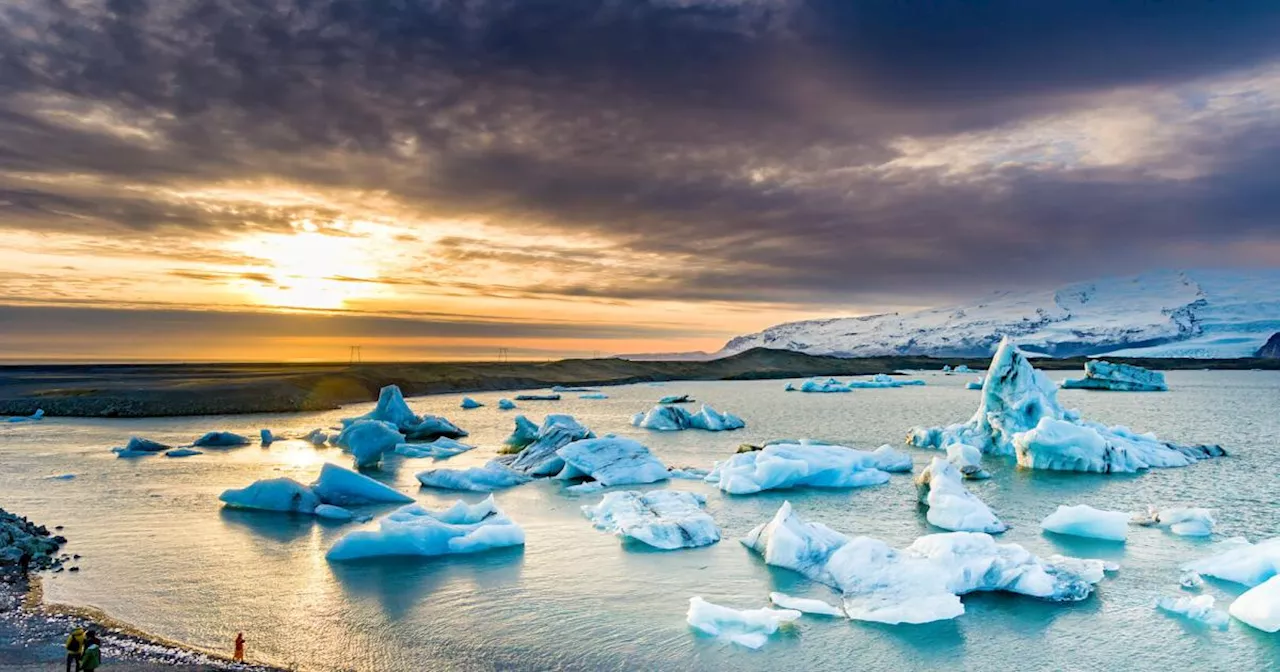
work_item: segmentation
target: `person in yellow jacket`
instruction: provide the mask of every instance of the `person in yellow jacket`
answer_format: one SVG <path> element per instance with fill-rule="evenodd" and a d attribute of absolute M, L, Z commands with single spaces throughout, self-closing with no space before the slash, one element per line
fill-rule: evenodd
<path fill-rule="evenodd" d="M 80 672 L 81 668 L 80 662 L 85 648 L 86 633 L 83 629 L 77 627 L 72 631 L 71 635 L 67 638 L 65 646 L 66 650 L 66 672 Z"/>

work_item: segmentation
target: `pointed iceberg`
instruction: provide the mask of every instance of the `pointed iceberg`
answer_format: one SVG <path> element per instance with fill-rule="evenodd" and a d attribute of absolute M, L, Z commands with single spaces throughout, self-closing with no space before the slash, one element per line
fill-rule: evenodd
<path fill-rule="evenodd" d="M 412 502 L 413 498 L 408 495 L 369 477 L 331 463 L 325 463 L 321 469 L 318 479 L 310 486 L 314 493 L 326 504 L 344 507 L 366 504 L 383 503 L 395 503 L 400 504 Z"/>
<path fill-rule="evenodd" d="M 908 442 L 922 448 L 946 449 L 952 443 L 969 444 L 990 455 L 1015 455 L 1020 466 L 1037 469 L 1107 473 L 1133 472 L 1155 467 L 1185 467 L 1203 458 L 1225 455 L 1220 446 L 1186 446 L 1162 441 L 1149 434 L 1137 434 L 1122 426 L 1110 427 L 1082 420 L 1077 412 L 1063 409 L 1057 399 L 1057 388 L 1047 376 L 1035 369 L 1007 337 L 997 349 L 986 376 L 978 409 L 968 422 L 944 427 L 916 428 L 909 433 Z"/>
<path fill-rule="evenodd" d="M 463 397 L 459 407 L 465 410 L 473 409 L 482 407 L 485 405 L 469 397 Z"/>
<path fill-rule="evenodd" d="M 391 422 L 368 419 L 360 419 L 349 424 L 337 435 L 336 444 L 351 452 L 357 467 L 373 467 L 378 465 L 385 453 L 393 451 L 405 439 Z"/>
<path fill-rule="evenodd" d="M 345 428 L 359 421 L 371 420 L 389 423 L 409 440 L 432 440 L 439 437 L 460 438 L 467 436 L 466 432 L 444 418 L 430 415 L 422 416 L 413 413 L 406 403 L 399 387 L 395 385 L 389 385 L 382 388 L 375 408 L 364 415 L 341 420 Z"/>
<path fill-rule="evenodd" d="M 625 540 L 630 539 L 664 550 L 701 547 L 720 541 L 720 531 L 711 516 L 704 511 L 705 497 L 696 493 L 666 490 L 658 490 L 645 493 L 634 491 L 607 492 L 598 504 L 582 506 L 582 511 L 596 528 L 612 533 Z"/>
<path fill-rule="evenodd" d="M 533 476 L 553 476 L 561 473 L 565 465 L 564 460 L 556 453 L 559 449 L 575 441 L 596 437 L 594 433 L 569 415 L 559 414 L 550 414 L 545 417 L 541 427 L 536 427 L 523 416 L 516 416 L 517 431 L 507 440 L 507 445 L 523 444 L 523 448 L 507 464 L 514 470 Z"/>

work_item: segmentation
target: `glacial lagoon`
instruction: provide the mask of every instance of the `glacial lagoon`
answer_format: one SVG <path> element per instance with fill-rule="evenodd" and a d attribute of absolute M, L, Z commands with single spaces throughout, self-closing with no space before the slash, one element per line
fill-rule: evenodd
<path fill-rule="evenodd" d="M 984 458 L 992 479 L 965 483 L 1012 528 L 998 537 L 1045 557 L 1057 553 L 1102 559 L 1121 565 L 1080 603 L 1048 603 L 1002 592 L 963 597 L 966 613 L 952 621 L 896 626 L 805 616 L 756 652 L 694 632 L 684 621 L 690 596 L 745 610 L 768 605 L 769 592 L 839 601 L 832 590 L 787 570 L 772 568 L 736 541 L 787 502 L 805 519 L 902 547 L 936 530 L 926 523 L 910 475 L 894 475 L 888 484 L 851 490 L 777 490 L 749 496 L 727 496 L 706 483 L 678 480 L 651 487 L 690 490 L 704 494 L 724 537 L 718 545 L 660 553 L 593 529 L 579 509 L 601 494 L 567 494 L 561 482 L 542 480 L 496 493 L 497 504 L 526 531 L 525 547 L 456 557 L 329 563 L 324 554 L 350 530 L 376 526 L 376 518 L 395 507 L 358 507 L 375 522 L 337 524 L 308 517 L 223 509 L 217 497 L 225 489 L 286 475 L 306 484 L 326 461 L 350 466 L 350 454 L 292 439 L 187 457 L 118 459 L 110 450 L 135 435 L 181 445 L 212 429 L 256 436 L 260 427 L 294 438 L 368 410 L 371 403 L 320 413 L 134 420 L 54 419 L 0 426 L 0 505 L 64 530 L 81 571 L 45 576 L 45 600 L 79 606 L 94 606 L 149 633 L 213 650 L 226 650 L 237 631 L 245 631 L 252 658 L 305 670 L 395 671 L 408 669 L 765 670 L 923 669 L 945 667 L 959 670 L 1269 670 L 1280 661 L 1280 639 L 1233 620 L 1224 632 L 1174 618 L 1154 609 L 1156 598 L 1186 594 L 1178 587 L 1179 565 L 1209 554 L 1214 541 L 1244 535 L 1252 541 L 1280 534 L 1280 373 L 1175 371 L 1167 374 L 1170 393 L 1061 391 L 1058 399 L 1099 423 L 1122 424 L 1182 443 L 1221 443 L 1231 456 L 1137 475 L 1034 472 L 1015 468 L 1011 459 Z M 921 374 L 927 385 L 820 395 L 784 392 L 785 381 L 666 383 L 605 388 L 609 398 L 520 402 L 518 410 L 499 410 L 497 400 L 520 392 L 470 394 L 485 407 L 462 411 L 460 394 L 410 398 L 415 411 L 443 415 L 471 433 L 465 441 L 479 448 L 441 462 L 388 455 L 380 470 L 365 472 L 437 510 L 459 499 L 476 503 L 488 495 L 419 489 L 414 473 L 435 467 L 481 467 L 511 431 L 516 414 L 569 413 L 600 435 L 612 433 L 644 442 L 667 465 L 709 468 L 743 443 L 809 437 L 864 449 L 888 443 L 912 454 L 918 472 L 938 452 L 903 445 L 911 426 L 944 425 L 969 418 L 981 393 L 964 389 L 976 375 Z M 1149 504 L 1214 508 L 1218 526 L 1212 539 L 1182 538 L 1156 528 L 1131 527 L 1126 544 L 1042 534 L 1039 524 L 1059 504 L 1089 504 L 1100 509 L 1142 511 Z M 635 412 L 648 410 L 662 395 L 686 394 L 745 420 L 743 431 L 658 433 L 630 426 Z M 1224 610 L 1246 587 L 1210 580 L 1204 588 Z"/>

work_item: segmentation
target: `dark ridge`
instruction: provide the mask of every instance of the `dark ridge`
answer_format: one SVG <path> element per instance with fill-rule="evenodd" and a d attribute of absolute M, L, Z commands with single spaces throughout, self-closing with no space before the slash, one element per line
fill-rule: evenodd
<path fill-rule="evenodd" d="M 906 369 L 939 369 L 945 364 L 966 364 L 977 373 L 986 369 L 990 358 L 942 358 L 907 356 L 848 359 L 757 347 L 726 358 L 709 361 L 635 361 L 613 358 L 508 363 L 490 362 L 249 364 L 59 365 L 0 367 L 0 415 L 27 415 L 42 407 L 49 416 L 139 417 L 232 414 L 326 410 L 350 403 L 373 401 L 382 385 L 398 384 L 406 395 L 546 388 L 555 385 L 596 386 L 679 380 L 740 380 L 867 375 Z M 1156 369 L 1280 369 L 1280 359 L 1192 359 L 1108 358 L 1115 361 Z M 1055 359 L 1034 359 L 1036 367 L 1055 370 L 1082 369 L 1085 358 Z"/>
<path fill-rule="evenodd" d="M 1271 359 L 1280 359 L 1280 332 L 1276 332 L 1270 337 L 1266 343 L 1255 352 L 1254 356 L 1258 358 Z"/>

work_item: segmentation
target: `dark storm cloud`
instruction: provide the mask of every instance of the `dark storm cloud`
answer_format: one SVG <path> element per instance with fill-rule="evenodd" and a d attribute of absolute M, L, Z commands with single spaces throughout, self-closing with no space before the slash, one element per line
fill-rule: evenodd
<path fill-rule="evenodd" d="M 1200 173 L 1173 180 L 1151 166 L 1092 168 L 992 167 L 981 179 L 957 180 L 935 168 L 887 173 L 869 170 L 896 157 L 895 139 L 995 129 L 1044 114 L 1087 109 L 1097 97 L 1124 87 L 1161 87 L 1274 62 L 1280 53 L 1280 6 L 1273 2 L 1015 1 L 746 0 L 736 1 L 479 0 L 471 2 L 342 0 L 29 0 L 0 9 L 0 227 L 216 232 L 283 225 L 300 213 L 266 209 L 229 213 L 111 188 L 110 179 L 160 187 L 174 181 L 275 178 L 323 186 L 384 190 L 428 216 L 475 217 L 515 228 L 593 233 L 627 251 L 670 258 L 669 267 L 641 279 L 555 284 L 529 290 L 617 299 L 662 298 L 829 303 L 855 297 L 962 291 L 1017 279 L 1066 277 L 1111 270 L 1120 260 L 1159 265 L 1161 245 L 1276 236 L 1280 194 L 1269 179 L 1280 162 L 1280 134 L 1274 126 L 1249 121 L 1191 141 Z M 503 258 L 556 269 L 592 266 L 579 252 L 516 251 L 444 245 L 440 252 L 467 261 Z M 98 175 L 104 184 L 69 186 L 53 178 L 30 185 L 31 176 Z"/>

